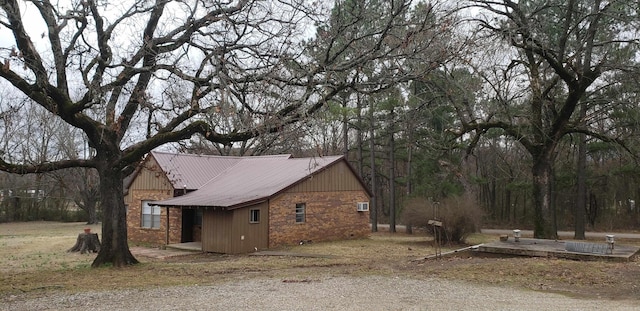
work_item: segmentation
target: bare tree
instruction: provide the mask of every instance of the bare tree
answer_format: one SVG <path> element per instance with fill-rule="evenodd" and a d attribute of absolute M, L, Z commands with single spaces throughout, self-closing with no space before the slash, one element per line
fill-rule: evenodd
<path fill-rule="evenodd" d="M 487 78 L 488 86 L 497 86 L 496 80 L 514 77 L 513 83 L 520 86 L 519 90 L 509 94 L 509 100 L 499 95 L 502 90 L 487 88 L 493 95 L 493 105 L 480 107 L 457 105 L 457 111 L 462 122 L 462 129 L 458 134 L 475 133 L 471 140 L 472 148 L 479 136 L 493 129 L 523 145 L 532 159 L 531 173 L 533 178 L 534 220 L 534 235 L 538 238 L 552 238 L 557 236 L 552 186 L 553 176 L 553 165 L 557 152 L 557 147 L 564 136 L 570 133 L 582 133 L 601 140 L 622 142 L 621 131 L 611 128 L 607 131 L 598 131 L 579 119 L 578 108 L 590 102 L 591 112 L 585 117 L 595 119 L 610 119 L 613 106 L 627 104 L 625 99 L 612 97 L 603 98 L 598 95 L 619 83 L 620 73 L 637 72 L 637 54 L 640 36 L 637 25 L 640 20 L 638 2 L 617 0 L 523 1 L 502 0 L 498 1 L 472 0 L 470 4 L 481 11 L 474 18 L 481 30 L 480 34 L 486 35 L 494 42 L 498 39 L 505 44 L 501 49 L 492 50 L 491 58 L 500 60 L 502 55 L 511 58 L 510 62 L 491 64 L 487 72 L 495 72 L 494 78 Z"/>
<path fill-rule="evenodd" d="M 10 32 L 15 40 L 0 47 L 3 62 L 0 77 L 33 104 L 40 107 L 81 131 L 95 152 L 92 157 L 27 164 L 5 154 L 0 164 L 0 169 L 8 172 L 35 173 L 74 167 L 96 168 L 99 177 L 101 206 L 103 211 L 102 247 L 93 263 L 94 267 L 109 263 L 116 267 L 137 263 L 128 246 L 122 179 L 136 167 L 146 153 L 161 145 L 184 140 L 198 134 L 209 141 L 228 146 L 269 133 L 274 133 L 311 115 L 337 94 L 354 85 L 352 80 L 333 80 L 334 74 L 356 70 L 373 61 L 385 65 L 376 68 L 381 75 L 358 86 L 361 90 L 371 92 L 410 78 L 413 74 L 403 71 L 401 59 L 419 49 L 421 42 L 407 44 L 408 31 L 423 32 L 426 17 L 407 21 L 403 15 L 413 7 L 410 0 L 388 3 L 389 9 L 375 18 L 381 21 L 360 36 L 340 46 L 325 49 L 322 58 L 309 58 L 307 41 L 311 25 L 320 24 L 326 15 L 321 4 L 298 0 L 271 1 L 261 0 L 205 1 L 134 0 L 115 3 L 97 0 L 62 2 L 2 0 L 0 4 L 0 30 Z M 349 48 L 358 52 L 347 58 L 339 57 Z M 323 33 L 329 38 L 342 33 Z M 39 23 L 45 24 L 41 30 L 35 27 Z"/>

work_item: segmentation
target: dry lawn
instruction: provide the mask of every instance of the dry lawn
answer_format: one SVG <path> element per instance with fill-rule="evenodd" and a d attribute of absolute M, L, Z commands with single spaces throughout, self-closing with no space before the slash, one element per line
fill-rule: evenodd
<path fill-rule="evenodd" d="M 624 263 L 588 262 L 535 258 L 491 258 L 462 254 L 440 260 L 414 261 L 434 253 L 430 237 L 415 235 L 376 233 L 366 239 L 299 245 L 280 249 L 284 251 L 331 256 L 326 258 L 318 257 L 295 257 L 201 254 L 178 257 L 163 260 L 139 257 L 141 264 L 121 269 L 107 268 L 90 269 L 94 254 L 66 253 L 67 249 L 74 245 L 77 236 L 86 226 L 80 223 L 32 222 L 0 224 L 0 300 L 7 296 L 21 294 L 32 296 L 46 295 L 57 291 L 72 292 L 126 288 L 143 288 L 182 285 L 209 284 L 258 277 L 280 278 L 283 282 L 305 282 L 327 276 L 393 275 L 421 279 L 444 278 L 501 286 L 516 286 L 536 290 L 556 292 L 578 297 L 597 297 L 617 299 L 640 299 L 640 262 L 635 261 Z M 493 236 L 476 235 L 472 237 L 472 244 L 498 239 Z M 625 244 L 638 244 L 640 241 L 619 241 Z M 99 226 L 91 226 L 93 232 L 100 232 Z"/>

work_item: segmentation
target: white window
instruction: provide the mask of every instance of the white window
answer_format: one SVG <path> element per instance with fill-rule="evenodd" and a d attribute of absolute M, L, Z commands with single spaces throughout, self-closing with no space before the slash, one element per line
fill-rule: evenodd
<path fill-rule="evenodd" d="M 304 223 L 305 221 L 306 215 L 305 209 L 306 211 L 306 204 L 304 203 L 297 203 L 295 209 L 295 215 L 296 223 Z"/>
<path fill-rule="evenodd" d="M 161 210 L 160 206 L 155 205 L 153 206 L 149 205 L 149 201 L 142 201 L 142 222 L 141 226 L 145 228 L 160 228 L 160 216 Z"/>

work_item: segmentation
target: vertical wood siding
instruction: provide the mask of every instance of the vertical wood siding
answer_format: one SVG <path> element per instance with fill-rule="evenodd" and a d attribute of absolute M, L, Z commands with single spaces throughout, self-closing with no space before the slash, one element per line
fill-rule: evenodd
<path fill-rule="evenodd" d="M 234 254 L 241 253 L 253 252 L 256 248 L 260 250 L 268 248 L 268 204 L 265 202 L 260 204 L 231 211 L 217 210 L 210 208 L 206 210 L 203 215 L 202 236 L 202 243 L 203 251 Z M 260 223 L 249 223 L 250 218 L 249 214 L 251 209 L 260 209 Z"/>
<path fill-rule="evenodd" d="M 228 232 L 231 232 L 233 212 L 217 209 L 209 208 L 204 210 L 203 214 L 202 233 L 202 250 L 207 252 L 226 253 L 229 251 L 230 239 Z"/>
<path fill-rule="evenodd" d="M 306 192 L 329 191 L 341 190 L 346 191 L 354 191 L 363 190 L 362 185 L 344 161 L 341 161 L 331 166 L 325 170 L 315 175 L 301 183 L 289 189 L 287 192 Z"/>
<path fill-rule="evenodd" d="M 234 209 L 233 227 L 231 237 L 231 248 L 233 253 L 241 253 L 252 252 L 256 249 L 261 250 L 268 248 L 268 206 L 267 202 L 255 205 L 235 210 Z M 250 210 L 255 209 L 260 210 L 260 219 L 259 223 L 250 223 Z"/>
<path fill-rule="evenodd" d="M 173 192 L 173 186 L 162 171 L 156 161 L 150 156 L 144 164 L 144 166 L 135 178 L 130 187 L 130 191 L 133 190 L 164 190 Z"/>

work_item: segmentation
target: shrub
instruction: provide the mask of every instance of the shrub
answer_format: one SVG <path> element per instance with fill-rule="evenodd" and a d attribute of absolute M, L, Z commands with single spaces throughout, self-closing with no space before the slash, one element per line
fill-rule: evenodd
<path fill-rule="evenodd" d="M 408 224 L 418 228 L 422 228 L 431 234 L 437 233 L 440 237 L 439 244 L 460 243 L 465 243 L 466 238 L 471 234 L 476 232 L 480 229 L 483 216 L 483 212 L 470 195 L 465 195 L 443 199 L 439 202 L 434 202 L 422 197 L 416 197 L 408 199 L 404 205 L 402 215 L 400 218 L 403 224 Z M 429 225 L 429 220 L 437 220 L 442 222 L 442 226 L 439 231 L 434 231 L 435 226 Z"/>

